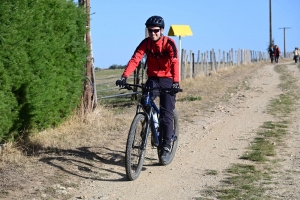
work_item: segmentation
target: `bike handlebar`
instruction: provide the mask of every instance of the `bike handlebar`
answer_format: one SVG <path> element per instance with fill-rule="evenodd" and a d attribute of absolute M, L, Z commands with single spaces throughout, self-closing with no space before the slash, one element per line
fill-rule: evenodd
<path fill-rule="evenodd" d="M 148 88 L 144 85 L 146 84 L 138 85 L 140 84 L 133 84 L 125 83 L 124 87 L 120 88 L 121 89 L 133 90 L 132 86 L 133 87 L 138 87 L 142 89 L 143 90 L 150 91 L 148 92 L 152 91 L 157 90 L 160 92 L 171 92 L 171 91 L 175 89 L 173 88 L 162 88 L 158 87 Z M 183 92 L 183 89 L 178 89 L 178 92 Z"/>

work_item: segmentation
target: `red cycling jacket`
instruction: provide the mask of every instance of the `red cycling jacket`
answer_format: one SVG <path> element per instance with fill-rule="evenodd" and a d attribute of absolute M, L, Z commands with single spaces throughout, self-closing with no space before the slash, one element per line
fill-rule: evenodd
<path fill-rule="evenodd" d="M 133 71 L 134 71 L 145 54 L 147 55 L 146 61 L 147 63 L 147 72 L 148 78 L 155 77 L 173 78 L 173 82 L 179 82 L 179 73 L 178 52 L 174 40 L 170 38 L 165 36 L 161 36 L 159 40 L 153 41 L 150 37 L 146 38 L 139 44 L 130 60 L 127 65 L 126 69 L 124 71 L 123 76 L 128 78 Z"/>

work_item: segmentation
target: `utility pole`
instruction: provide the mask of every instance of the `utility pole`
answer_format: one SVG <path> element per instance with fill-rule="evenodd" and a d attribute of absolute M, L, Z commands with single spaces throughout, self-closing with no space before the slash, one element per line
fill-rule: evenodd
<path fill-rule="evenodd" d="M 86 78 L 84 86 L 84 93 L 82 98 L 81 109 L 82 114 L 86 114 L 92 112 L 95 107 L 97 104 L 97 100 L 96 89 L 94 71 L 93 63 L 92 48 L 91 40 L 90 23 L 90 0 L 78 0 L 78 4 L 86 9 L 87 18 L 86 23 L 87 31 L 85 35 L 85 39 L 87 47 L 89 51 L 88 56 L 87 54 L 86 69 Z"/>
<path fill-rule="evenodd" d="M 269 47 L 272 45 L 272 0 L 269 0 L 269 35 L 270 33 Z"/>
<path fill-rule="evenodd" d="M 286 56 L 286 35 L 285 31 L 286 29 L 290 29 L 290 27 L 283 27 L 278 29 L 284 29 L 284 59 Z"/>

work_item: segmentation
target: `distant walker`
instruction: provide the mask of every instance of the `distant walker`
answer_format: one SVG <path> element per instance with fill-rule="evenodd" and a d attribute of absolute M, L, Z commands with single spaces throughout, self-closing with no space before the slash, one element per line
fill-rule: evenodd
<path fill-rule="evenodd" d="M 280 53 L 280 49 L 276 44 L 274 50 L 275 63 L 279 64 L 277 63 L 279 63 L 279 58 L 281 51 Z"/>
<path fill-rule="evenodd" d="M 294 55 L 293 60 L 296 62 L 294 63 L 298 63 L 299 57 L 299 53 L 300 53 L 297 46 L 296 48 L 295 46 L 295 50 L 293 52 Z"/>

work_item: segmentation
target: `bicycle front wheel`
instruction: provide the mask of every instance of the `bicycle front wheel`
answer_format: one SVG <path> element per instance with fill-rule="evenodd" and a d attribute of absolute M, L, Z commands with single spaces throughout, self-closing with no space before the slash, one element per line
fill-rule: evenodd
<path fill-rule="evenodd" d="M 147 122 L 146 117 L 142 114 L 138 113 L 135 117 L 131 125 L 128 136 L 126 147 L 125 162 L 126 174 L 129 180 L 133 180 L 137 179 L 142 169 L 144 161 L 146 150 L 147 149 L 143 149 L 143 145 L 146 140 Z"/>

